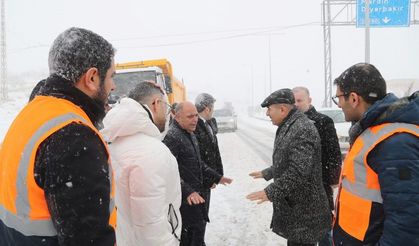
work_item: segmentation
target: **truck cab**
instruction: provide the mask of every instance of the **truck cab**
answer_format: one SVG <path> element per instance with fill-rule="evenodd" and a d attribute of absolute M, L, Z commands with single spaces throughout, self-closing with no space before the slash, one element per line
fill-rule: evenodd
<path fill-rule="evenodd" d="M 172 104 L 175 102 L 181 102 L 186 100 L 186 89 L 182 81 L 180 81 L 174 76 L 171 63 L 165 59 L 158 59 L 154 60 L 149 60 L 120 63 L 116 64 L 116 75 L 113 77 L 117 88 L 112 94 L 110 99 L 113 101 L 117 101 L 128 94 L 131 89 L 137 84 L 144 81 L 151 81 L 157 83 L 163 88 L 167 95 L 169 103 Z"/>
<path fill-rule="evenodd" d="M 117 88 L 111 93 L 115 96 L 119 98 L 126 97 L 131 89 L 135 87 L 135 85 L 141 82 L 146 81 L 151 81 L 155 83 L 160 85 L 166 92 L 170 91 L 170 88 L 167 88 L 165 81 L 164 75 L 162 69 L 155 67 L 149 67 L 145 68 L 137 68 L 121 70 L 116 70 L 116 73 L 114 77 L 114 81 Z"/>

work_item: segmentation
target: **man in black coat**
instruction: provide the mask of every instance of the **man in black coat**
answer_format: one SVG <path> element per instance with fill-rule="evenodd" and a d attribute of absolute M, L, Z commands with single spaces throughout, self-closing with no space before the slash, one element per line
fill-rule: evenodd
<path fill-rule="evenodd" d="M 315 127 L 306 116 L 295 108 L 293 92 L 289 89 L 281 89 L 274 92 L 263 101 L 261 107 L 268 107 L 266 115 L 270 117 L 273 124 L 278 126 L 274 143 L 273 160 L 272 166 L 263 170 L 250 173 L 253 178 L 262 178 L 269 180 L 273 178 L 274 182 L 268 185 L 264 190 L 252 193 L 247 196 L 248 199 L 258 201 L 258 204 L 270 200 L 273 204 L 273 213 L 271 227 L 274 232 L 287 239 L 287 246 L 303 246 L 315 245 L 331 229 L 331 217 L 326 195 L 322 184 L 321 175 L 320 137 Z"/>
<path fill-rule="evenodd" d="M 205 245 L 204 241 L 205 225 L 208 220 L 208 214 L 205 205 L 206 200 L 202 197 L 207 188 L 204 184 L 204 177 L 209 180 L 211 184 L 230 184 L 232 180 L 221 175 L 206 165 L 202 160 L 200 154 L 199 145 L 194 133 L 198 120 L 198 113 L 195 106 L 190 102 L 182 102 L 177 105 L 175 109 L 175 119 L 171 125 L 168 132 L 163 141 L 171 151 L 176 158 L 178 163 L 181 180 L 182 198 L 182 204 L 180 210 L 182 217 L 182 223 L 181 246 L 200 246 Z"/>
<path fill-rule="evenodd" d="M 195 101 L 195 105 L 199 114 L 198 123 L 195 132 L 194 132 L 198 141 L 202 160 L 210 167 L 214 170 L 220 175 L 224 175 L 223 166 L 219 149 L 218 144 L 216 133 L 216 128 L 213 123 L 215 123 L 215 118 L 212 117 L 214 111 L 214 107 L 215 99 L 210 94 L 202 93 L 197 96 Z M 211 190 L 212 189 L 208 188 L 203 192 L 207 213 L 209 213 Z M 215 188 L 211 182 L 211 181 L 204 177 L 204 186 L 207 187 Z"/>
<path fill-rule="evenodd" d="M 114 47 L 102 37 L 88 30 L 80 28 L 69 28 L 56 38 L 49 52 L 49 62 L 50 76 L 45 80 L 41 90 L 25 107 L 17 117 L 9 130 L 37 127 L 31 135 L 31 140 L 39 138 L 39 132 L 44 132 L 47 126 L 54 127 L 45 134 L 46 138 L 33 147 L 37 153 L 27 163 L 34 168 L 28 171 L 31 175 L 17 183 L 5 183 L 6 179 L 1 179 L 0 198 L 17 187 L 29 186 L 32 196 L 36 195 L 38 210 L 44 203 L 41 213 L 48 213 L 49 218 L 31 218 L 23 209 L 21 213 L 13 214 L 5 210 L 0 201 L 0 246 L 22 245 L 46 245 L 50 246 L 63 245 L 90 245 L 111 246 L 115 245 L 115 235 L 113 227 L 109 223 L 110 213 L 113 208 L 111 197 L 111 184 L 112 176 L 107 147 L 96 128 L 104 117 L 107 98 L 111 90 L 116 89 L 112 78 L 115 72 L 114 59 Z M 0 173 L 7 172 L 13 158 L 19 158 L 26 153 L 19 153 L 19 157 L 11 156 L 0 148 Z M 2 148 L 6 149 L 16 142 L 16 138 L 5 138 Z M 66 113 L 51 119 L 45 117 L 52 117 L 42 109 Z M 25 112 L 35 112 L 32 119 L 21 122 Z M 25 198 L 22 191 L 15 203 L 20 204 Z M 23 203 L 31 213 L 38 212 L 30 209 L 28 202 Z M 67 116 L 69 120 L 62 122 L 60 116 Z M 24 146 L 31 144 L 22 139 Z M 36 193 L 31 190 L 42 190 Z"/>
<path fill-rule="evenodd" d="M 326 115 L 317 112 L 315 108 L 311 104 L 311 98 L 308 89 L 304 87 L 296 87 L 292 89 L 295 99 L 295 104 L 300 111 L 306 114 L 307 117 L 314 122 L 314 124 L 317 129 L 321 139 L 322 175 L 323 184 L 328 198 L 330 210 L 333 214 L 334 207 L 333 194 L 333 187 L 338 186 L 342 162 L 340 148 L 333 120 Z M 332 246 L 332 237 L 330 232 L 319 242 L 319 246 Z"/>

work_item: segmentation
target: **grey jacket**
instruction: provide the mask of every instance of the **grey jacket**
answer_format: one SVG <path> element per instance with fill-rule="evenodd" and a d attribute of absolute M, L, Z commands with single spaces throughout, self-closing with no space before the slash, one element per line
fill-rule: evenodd
<path fill-rule="evenodd" d="M 322 182 L 321 152 L 320 139 L 318 132 L 312 122 L 302 113 L 293 109 L 288 116 L 278 127 L 274 144 L 273 161 L 273 165 L 262 171 L 263 175 L 266 180 L 274 179 L 274 182 L 266 187 L 265 191 L 269 199 L 273 204 L 273 214 L 271 226 L 272 230 L 279 235 L 293 242 L 306 243 L 314 243 L 319 241 L 331 228 L 331 216 L 327 198 Z"/>

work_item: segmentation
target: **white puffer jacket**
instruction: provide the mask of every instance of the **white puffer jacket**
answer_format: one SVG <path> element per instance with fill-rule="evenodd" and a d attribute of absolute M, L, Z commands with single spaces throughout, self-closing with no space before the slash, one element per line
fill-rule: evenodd
<path fill-rule="evenodd" d="M 128 246 L 140 245 L 151 246 L 179 245 L 181 226 L 181 216 L 179 210 L 181 203 L 181 189 L 177 161 L 170 151 L 161 141 L 162 137 L 158 129 L 150 119 L 145 109 L 138 102 L 125 97 L 116 107 L 109 111 L 103 122 L 104 126 L 102 132 L 106 140 L 110 142 L 110 149 L 115 178 L 116 190 L 117 224 L 116 231 L 117 245 Z"/>

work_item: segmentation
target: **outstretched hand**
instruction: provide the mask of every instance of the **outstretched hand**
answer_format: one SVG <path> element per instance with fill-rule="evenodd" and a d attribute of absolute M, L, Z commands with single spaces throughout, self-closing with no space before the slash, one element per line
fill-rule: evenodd
<path fill-rule="evenodd" d="M 263 175 L 261 171 L 254 171 L 256 172 L 252 172 L 248 175 L 250 176 L 254 178 L 254 179 L 263 178 Z"/>
<path fill-rule="evenodd" d="M 263 189 L 262 191 L 254 192 L 245 197 L 252 201 L 257 201 L 257 204 L 260 204 L 266 201 L 270 201 L 269 200 L 267 196 L 265 191 Z"/>
<path fill-rule="evenodd" d="M 200 193 L 194 192 L 192 193 L 187 197 L 187 201 L 189 205 L 195 205 L 205 203 L 205 200 L 198 194 Z"/>
<path fill-rule="evenodd" d="M 226 184 L 231 184 L 233 180 L 230 178 L 224 177 L 224 176 L 220 179 L 219 184 L 228 185 Z"/>

